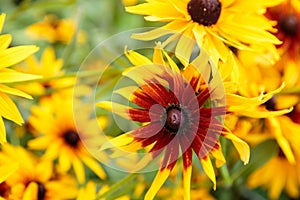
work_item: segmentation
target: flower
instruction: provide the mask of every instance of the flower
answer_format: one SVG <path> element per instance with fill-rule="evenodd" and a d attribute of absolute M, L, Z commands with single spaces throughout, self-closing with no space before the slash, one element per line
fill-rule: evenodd
<path fill-rule="evenodd" d="M 75 104 L 76 99 L 72 99 L 72 94 L 67 97 L 63 95 L 56 94 L 50 98 L 44 99 L 41 101 L 39 106 L 33 106 L 31 115 L 28 120 L 29 123 L 34 131 L 41 135 L 33 140 L 30 140 L 28 144 L 29 148 L 39 150 L 46 150 L 43 156 L 44 158 L 53 160 L 58 158 L 58 165 L 61 171 L 66 172 L 73 166 L 74 171 L 79 182 L 84 184 L 85 180 L 85 171 L 83 163 L 93 171 L 100 178 L 104 179 L 106 175 L 100 164 L 96 161 L 86 149 L 81 139 L 92 140 L 95 138 L 91 133 L 92 133 L 89 123 L 94 123 L 88 119 L 82 119 L 80 120 L 82 124 L 78 125 L 75 122 L 75 114 L 78 114 L 73 109 L 73 104 Z M 79 109 L 83 110 L 86 108 L 82 107 Z"/>
<path fill-rule="evenodd" d="M 63 60 L 56 58 L 54 49 L 51 47 L 47 47 L 43 52 L 39 61 L 33 56 L 28 57 L 23 64 L 18 66 L 18 70 L 23 72 L 37 75 L 41 75 L 47 81 L 39 82 L 33 82 L 25 84 L 20 85 L 19 88 L 28 93 L 32 95 L 39 95 L 39 96 L 47 94 L 47 90 L 51 90 L 67 92 L 65 89 L 70 88 L 74 85 L 74 78 L 66 77 L 68 78 L 60 77 L 65 75 L 65 71 L 62 69 L 63 65 Z"/>
<path fill-rule="evenodd" d="M 0 187 L 2 197 L 6 199 L 22 199 L 26 200 L 35 199 L 42 200 L 51 199 L 68 199 L 73 198 L 77 195 L 77 190 L 76 181 L 72 177 L 58 174 L 54 171 L 53 167 L 53 163 L 50 161 L 40 159 L 36 157 L 32 154 L 23 148 L 19 146 L 13 146 L 7 143 L 3 145 L 0 153 L 0 157 L 1 163 L 17 163 L 18 168 L 15 172 L 6 179 L 6 181 L 1 184 Z"/>
<path fill-rule="evenodd" d="M 73 19 L 59 19 L 57 16 L 53 15 L 48 15 L 41 21 L 33 24 L 28 27 L 27 28 L 26 33 L 33 38 L 39 40 L 45 40 L 52 43 L 54 42 L 58 42 L 69 43 L 71 42 L 75 34 L 76 28 L 77 25 Z M 84 33 L 80 30 L 78 37 L 80 43 L 84 42 Z"/>
<path fill-rule="evenodd" d="M 284 43 L 278 46 L 281 55 L 288 54 L 290 58 L 296 60 L 299 56 L 299 52 L 300 46 L 298 42 L 300 39 L 300 2 L 295 0 L 283 0 L 282 3 L 274 7 L 268 8 L 266 15 L 269 19 L 277 22 L 276 29 L 277 27 L 278 31 L 275 35 Z"/>
<path fill-rule="evenodd" d="M 23 46 L 9 47 L 12 40 L 11 35 L 7 34 L 0 35 L 0 58 L 1 62 L 0 67 L 0 103 L 1 107 L 0 116 L 0 144 L 7 141 L 6 138 L 6 132 L 3 120 L 5 118 L 14 122 L 19 125 L 24 123 L 23 119 L 19 112 L 17 107 L 7 94 L 19 96 L 31 99 L 31 96 L 17 89 L 10 87 L 9 84 L 13 83 L 18 82 L 40 78 L 40 76 L 37 76 L 18 72 L 7 68 L 13 65 L 18 63 L 38 50 L 38 47 L 33 45 Z M 0 33 L 2 30 L 6 14 L 0 14 Z"/>
<path fill-rule="evenodd" d="M 101 101 L 97 105 L 125 118 L 142 124 L 142 126 L 136 129 L 125 133 L 112 139 L 108 142 L 103 144 L 100 150 L 104 150 L 117 147 L 123 149 L 126 153 L 144 149 L 148 152 L 136 166 L 133 170 L 138 170 L 146 165 L 153 160 L 162 156 L 158 172 L 150 188 L 146 194 L 145 199 L 153 199 L 157 192 L 166 180 L 170 174 L 180 156 L 180 151 L 182 152 L 184 196 L 186 199 L 190 199 L 190 183 L 192 168 L 192 155 L 194 151 L 202 165 L 204 171 L 214 184 L 214 188 L 216 188 L 216 181 L 214 169 L 211 161 L 210 156 L 216 158 L 217 168 L 226 162 L 222 153 L 219 141 L 219 136 L 232 140 L 233 143 L 245 164 L 249 161 L 249 148 L 247 144 L 238 138 L 227 129 L 223 125 L 221 121 L 226 112 L 226 108 L 221 102 L 225 95 L 222 89 L 223 83 L 219 80 L 217 75 L 211 72 L 212 65 L 204 51 L 200 51 L 200 55 L 191 62 L 188 66 L 181 70 L 165 51 L 158 46 L 154 51 L 153 62 L 146 57 L 136 52 L 132 51 L 125 52 L 126 56 L 134 66 L 126 71 L 123 75 L 137 83 L 135 86 L 129 86 L 118 89 L 115 93 L 120 95 L 128 99 L 130 107 L 113 101 Z M 197 69 L 203 72 L 202 75 Z"/>
<path fill-rule="evenodd" d="M 284 189 L 289 197 L 297 199 L 300 195 L 299 191 L 300 183 L 299 158 L 300 158 L 298 154 L 297 158 L 297 164 L 291 164 L 286 158 L 280 149 L 279 150 L 278 154 L 274 157 L 263 166 L 252 174 L 250 176 L 248 180 L 248 187 L 255 188 L 259 186 L 268 189 L 268 194 L 271 199 L 279 199 L 280 195 Z"/>
<path fill-rule="evenodd" d="M 204 48 L 213 59 L 214 63 L 218 63 L 219 59 L 225 63 L 229 50 L 228 45 L 239 49 L 261 51 L 260 48 L 267 44 L 279 44 L 281 43 L 275 36 L 270 33 L 276 31 L 272 26 L 276 24 L 263 16 L 268 6 L 276 5 L 281 1 L 264 1 L 266 0 L 252 2 L 248 1 L 228 0 L 175 0 L 163 0 L 159 1 L 149 0 L 145 3 L 130 7 L 126 7 L 126 11 L 131 13 L 145 15 L 145 19 L 149 21 L 154 21 L 167 22 L 167 24 L 154 30 L 144 33 L 132 35 L 134 38 L 144 40 L 152 40 L 168 34 L 173 34 L 164 43 L 168 43 L 179 37 L 181 33 L 197 41 L 198 46 Z M 185 57 L 191 53 L 193 46 L 182 37 L 178 42 L 175 52 L 178 58 Z"/>

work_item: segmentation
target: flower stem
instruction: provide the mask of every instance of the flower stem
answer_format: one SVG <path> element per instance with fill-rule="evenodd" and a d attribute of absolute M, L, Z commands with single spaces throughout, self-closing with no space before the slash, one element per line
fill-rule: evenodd
<path fill-rule="evenodd" d="M 225 183 L 225 187 L 230 187 L 232 186 L 232 182 L 229 172 L 228 168 L 226 164 L 225 164 L 221 167 L 220 168 L 220 172 L 223 178 Z"/>
<path fill-rule="evenodd" d="M 135 178 L 137 174 L 133 173 L 130 174 L 126 177 L 120 181 L 110 187 L 110 189 L 106 191 L 106 192 L 102 194 L 95 198 L 97 199 L 94 200 L 106 199 L 106 197 L 110 195 L 118 189 L 130 181 L 134 178 Z"/>

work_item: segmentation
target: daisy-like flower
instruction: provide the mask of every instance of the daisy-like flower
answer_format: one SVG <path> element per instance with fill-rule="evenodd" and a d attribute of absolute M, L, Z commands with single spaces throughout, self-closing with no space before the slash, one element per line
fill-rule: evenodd
<path fill-rule="evenodd" d="M 41 21 L 31 25 L 26 29 L 26 33 L 31 37 L 38 40 L 45 40 L 52 43 L 54 42 L 58 42 L 69 43 L 71 42 L 74 36 L 76 29 L 76 22 L 72 19 L 59 19 L 57 16 L 53 15 L 48 15 Z M 84 42 L 85 38 L 83 31 L 79 31 L 78 40 L 80 43 Z"/>
<path fill-rule="evenodd" d="M 252 50 L 261 51 L 260 47 L 267 44 L 280 44 L 280 42 L 275 36 L 270 33 L 276 31 L 272 26 L 276 24 L 268 20 L 263 15 L 268 6 L 276 5 L 281 1 L 270 1 L 262 0 L 253 2 L 248 1 L 230 0 L 163 0 L 159 1 L 155 0 L 147 0 L 145 3 L 130 7 L 126 7 L 127 12 L 144 15 L 146 20 L 153 21 L 167 22 L 167 24 L 161 27 L 151 31 L 139 34 L 134 34 L 132 37 L 143 40 L 152 40 L 168 34 L 173 34 L 164 43 L 168 43 L 177 38 L 182 34 L 191 38 L 196 41 L 199 46 L 205 49 L 216 64 L 220 60 L 225 61 L 230 50 L 227 47 L 228 45 L 243 50 Z M 178 41 L 177 46 L 175 51 L 178 56 L 189 55 L 194 47 L 183 38 Z"/>
<path fill-rule="evenodd" d="M 26 58 L 38 50 L 38 47 L 34 46 L 25 46 L 9 47 L 12 40 L 12 36 L 8 34 L 4 34 L 0 36 L 0 58 L 1 62 L 0 67 L 0 102 L 1 107 L 0 116 L 0 143 L 6 142 L 6 133 L 3 118 L 13 121 L 19 125 L 22 125 L 24 122 L 19 112 L 17 107 L 7 94 L 20 96 L 26 98 L 31 99 L 32 97 L 25 93 L 17 89 L 13 88 L 7 85 L 12 83 L 40 78 L 40 76 L 37 76 L 23 73 L 7 68 L 18 63 Z M 6 14 L 0 14 L 0 33 L 2 30 Z"/>
<path fill-rule="evenodd" d="M 256 171 L 252 174 L 250 176 L 248 180 L 248 186 L 252 188 L 260 187 L 268 189 L 268 194 L 271 199 L 279 199 L 280 195 L 284 190 L 288 196 L 294 199 L 298 199 L 300 195 L 299 191 L 300 185 L 300 177 L 299 162 L 300 156 L 296 156 L 297 164 L 291 164 L 286 158 L 283 152 L 280 149 L 277 155 L 269 161 L 262 167 Z M 299 127 L 298 130 L 299 132 Z"/>
<path fill-rule="evenodd" d="M 276 29 L 277 27 L 278 31 L 276 35 L 283 43 L 278 46 L 279 50 L 282 55 L 287 54 L 292 59 L 296 60 L 299 56 L 300 45 L 298 41 L 300 40 L 300 2 L 296 0 L 285 0 L 279 5 L 268 9 L 266 15 L 269 19 L 277 22 Z"/>
<path fill-rule="evenodd" d="M 100 164 L 96 161 L 86 149 L 81 139 L 88 141 L 94 139 L 93 131 L 89 124 L 90 123 L 94 123 L 88 119 L 81 119 L 82 125 L 75 124 L 74 116 L 76 113 L 73 109 L 73 105 L 76 100 L 72 99 L 72 95 L 67 96 L 63 95 L 54 95 L 50 98 L 44 99 L 41 101 L 39 106 L 34 106 L 32 109 L 32 114 L 29 118 L 28 121 L 33 130 L 41 136 L 29 141 L 28 145 L 31 149 L 42 150 L 46 150 L 43 156 L 44 158 L 53 160 L 58 158 L 58 165 L 61 171 L 67 172 L 72 166 L 79 182 L 84 184 L 85 180 L 85 171 L 83 163 L 95 173 L 100 178 L 104 179 L 106 175 Z M 79 109 L 83 110 L 86 108 L 82 107 Z"/>
<path fill-rule="evenodd" d="M 75 179 L 69 176 L 61 175 L 55 172 L 53 164 L 51 161 L 43 160 L 39 159 L 29 152 L 20 146 L 16 147 L 12 146 L 9 144 L 4 144 L 0 153 L 0 159 L 1 163 L 17 163 L 18 168 L 15 172 L 6 179 L 7 180 L 0 185 L 0 194 L 2 198 L 7 199 L 19 199 L 30 200 L 35 199 L 39 200 L 62 199 L 70 199 L 76 197 L 77 191 L 77 187 Z"/>
<path fill-rule="evenodd" d="M 47 90 L 51 90 L 67 92 L 65 89 L 71 88 L 74 84 L 74 78 L 66 77 L 68 78 L 58 78 L 66 73 L 64 71 L 62 68 L 63 66 L 63 60 L 56 58 L 55 52 L 53 48 L 49 47 L 43 51 L 39 62 L 34 56 L 29 56 L 21 66 L 17 66 L 18 70 L 23 72 L 37 75 L 41 75 L 47 81 L 41 82 L 33 82 L 17 86 L 24 91 L 32 95 L 43 95 L 47 94 Z"/>
<path fill-rule="evenodd" d="M 227 111 L 225 106 L 221 102 L 225 94 L 222 88 L 222 84 L 212 69 L 212 65 L 208 60 L 208 56 L 203 52 L 181 71 L 167 53 L 160 48 L 156 48 L 154 52 L 153 61 L 142 55 L 133 51 L 126 52 L 127 57 L 135 67 L 129 69 L 124 75 L 137 83 L 137 85 L 120 88 L 116 92 L 129 100 L 129 106 L 110 101 L 102 101 L 97 105 L 125 118 L 133 121 L 143 123 L 141 127 L 123 134 L 102 145 L 101 150 L 109 149 L 117 147 L 130 152 L 144 149 L 148 152 L 141 161 L 135 166 L 137 170 L 146 165 L 154 159 L 162 157 L 159 168 L 160 168 L 152 184 L 144 199 L 153 199 L 157 192 L 166 180 L 174 167 L 182 151 L 184 195 L 185 199 L 190 199 L 190 183 L 192 168 L 192 156 L 194 152 L 201 162 L 205 172 L 214 184 L 214 188 L 216 188 L 216 181 L 214 169 L 211 160 L 210 156 L 216 158 L 217 168 L 226 162 L 222 153 L 219 141 L 219 135 L 231 140 L 236 148 L 245 164 L 249 161 L 249 148 L 247 144 L 238 138 L 222 125 L 221 119 Z M 202 70 L 202 75 L 197 69 Z"/>

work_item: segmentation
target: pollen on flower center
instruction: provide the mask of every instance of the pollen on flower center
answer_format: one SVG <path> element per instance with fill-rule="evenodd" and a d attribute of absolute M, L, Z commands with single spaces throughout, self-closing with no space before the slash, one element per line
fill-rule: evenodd
<path fill-rule="evenodd" d="M 184 120 L 184 115 L 183 117 L 182 112 L 180 108 L 175 106 L 172 106 L 167 109 L 166 117 L 165 122 L 165 123 L 164 127 L 169 131 L 173 133 L 177 133 L 177 130 L 178 132 L 180 126 Z"/>
<path fill-rule="evenodd" d="M 188 3 L 188 7 L 187 8 L 190 15 L 193 21 L 197 22 L 205 26 L 210 26 L 217 23 L 221 13 L 221 3 L 217 0 L 192 0 Z"/>
<path fill-rule="evenodd" d="M 282 17 L 279 21 L 279 26 L 281 31 L 285 34 L 290 36 L 294 36 L 297 35 L 299 27 L 299 21 L 297 17 L 293 15 L 289 15 Z"/>
<path fill-rule="evenodd" d="M 38 187 L 38 200 L 43 200 L 45 196 L 46 192 L 46 188 L 45 187 L 42 183 L 38 182 L 37 181 Z"/>
<path fill-rule="evenodd" d="M 70 146 L 75 147 L 76 147 L 80 139 L 78 133 L 73 130 L 68 130 L 70 131 L 66 131 L 64 134 L 64 138 L 65 140 Z"/>

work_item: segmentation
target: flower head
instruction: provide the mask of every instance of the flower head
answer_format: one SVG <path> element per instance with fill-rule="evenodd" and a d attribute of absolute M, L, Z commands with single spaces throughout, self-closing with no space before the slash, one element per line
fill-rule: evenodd
<path fill-rule="evenodd" d="M 65 74 L 65 71 L 62 69 L 63 65 L 63 60 L 59 58 L 56 58 L 54 49 L 48 46 L 43 52 L 39 61 L 33 56 L 31 56 L 25 60 L 25 62 L 18 66 L 18 69 L 23 72 L 37 75 L 41 75 L 47 81 L 41 82 L 33 82 L 25 84 L 20 85 L 19 88 L 23 90 L 32 95 L 46 95 L 48 90 L 61 91 L 66 92 L 66 89 L 70 89 L 74 84 L 74 78 L 66 77 L 68 78 L 59 78 Z"/>
<path fill-rule="evenodd" d="M 30 80 L 40 78 L 40 76 L 32 75 L 19 72 L 7 68 L 18 63 L 26 58 L 38 50 L 38 47 L 34 46 L 23 46 L 9 47 L 12 40 L 11 35 L 7 34 L 0 35 L 0 57 L 1 61 L 0 66 L 0 103 L 1 107 L 0 116 L 0 143 L 6 142 L 6 133 L 3 118 L 13 121 L 20 125 L 24 123 L 23 119 L 19 112 L 17 107 L 7 94 L 19 96 L 31 99 L 31 96 L 17 89 L 13 88 L 7 85 L 9 84 L 22 81 Z M 0 18 L 0 33 L 2 29 L 6 15 L 1 13 Z"/>
<path fill-rule="evenodd" d="M 32 109 L 32 114 L 29 118 L 29 123 L 34 131 L 40 136 L 28 142 L 30 148 L 38 150 L 47 150 L 43 156 L 43 157 L 49 159 L 54 160 L 58 158 L 58 163 L 61 171 L 67 172 L 72 165 L 79 182 L 84 184 L 85 178 L 85 171 L 83 163 L 87 166 L 100 178 L 104 179 L 106 175 L 100 164 L 96 161 L 86 149 L 81 139 L 93 140 L 93 134 L 91 134 L 89 123 L 89 119 L 82 119 L 82 124 L 78 127 L 75 123 L 73 108 L 74 101 L 71 94 L 69 97 L 58 95 L 54 95 L 53 97 L 42 100 L 40 106 L 34 106 Z M 81 109 L 85 109 L 81 107 Z"/>
<path fill-rule="evenodd" d="M 57 16 L 53 15 L 48 15 L 46 16 L 45 16 L 44 20 L 33 24 L 28 27 L 26 31 L 28 35 L 35 39 L 45 40 L 49 42 L 57 42 L 70 43 L 72 40 L 75 34 L 76 28 L 76 23 L 74 20 L 70 19 L 59 19 Z M 84 40 L 84 36 L 83 32 L 79 32 L 79 41 L 83 42 Z"/>
<path fill-rule="evenodd" d="M 229 50 L 228 45 L 239 49 L 248 50 L 260 50 L 263 44 L 280 44 L 279 40 L 268 31 L 274 32 L 276 30 L 271 26 L 276 25 L 263 16 L 263 14 L 268 6 L 277 5 L 279 1 L 258 1 L 254 2 L 233 0 L 170 0 L 161 0 L 163 1 L 148 0 L 145 3 L 130 7 L 126 7 L 126 11 L 137 14 L 145 15 L 145 20 L 152 21 L 168 22 L 164 26 L 148 32 L 134 35 L 134 38 L 145 40 L 152 40 L 168 34 L 172 35 L 167 39 L 165 43 L 169 43 L 182 34 L 191 38 L 196 41 L 198 45 L 206 50 L 212 57 L 214 62 L 218 64 L 219 58 L 224 62 L 227 58 Z M 184 38 L 178 41 L 176 49 L 176 56 L 189 55 L 193 48 Z M 256 48 L 252 45 L 258 45 Z"/>
<path fill-rule="evenodd" d="M 17 168 L 14 173 L 7 178 L 0 186 L 1 190 L 1 196 L 6 199 L 35 199 L 39 200 L 54 199 L 68 199 L 73 198 L 77 195 L 77 190 L 76 181 L 72 177 L 59 174 L 55 172 L 53 165 L 51 161 L 39 159 L 29 152 L 20 146 L 16 147 L 8 144 L 3 145 L 0 153 L 0 157 L 1 163 L 17 163 Z"/>
<path fill-rule="evenodd" d="M 214 184 L 214 189 L 216 186 L 216 180 L 213 166 L 210 159 L 210 155 L 217 159 L 216 164 L 220 166 L 225 163 L 225 159 L 222 153 L 219 141 L 219 135 L 232 140 L 240 155 L 242 160 L 247 164 L 249 157 L 249 150 L 248 145 L 235 136 L 227 129 L 222 125 L 222 119 L 227 111 L 226 107 L 221 103 L 225 95 L 222 81 L 218 75 L 214 73 L 212 65 L 204 51 L 187 66 L 181 71 L 177 65 L 165 51 L 157 47 L 154 52 L 153 61 L 142 55 L 133 51 L 126 52 L 127 57 L 135 67 L 129 69 L 124 75 L 137 83 L 137 85 L 120 88 L 115 93 L 121 95 L 129 100 L 129 105 L 136 105 L 134 106 L 128 106 L 115 102 L 102 101 L 97 104 L 101 107 L 110 110 L 116 114 L 133 121 L 141 123 L 141 127 L 118 136 L 102 146 L 101 150 L 117 147 L 130 152 L 144 149 L 149 153 L 135 166 L 137 171 L 146 165 L 154 159 L 161 157 L 160 168 L 145 198 L 152 199 L 168 177 L 176 164 L 177 160 L 182 156 L 183 166 L 183 173 L 184 195 L 188 200 L 190 196 L 190 183 L 192 164 L 192 154 L 195 153 L 200 161 L 205 172 Z M 201 73 L 196 69 L 200 69 Z"/>

